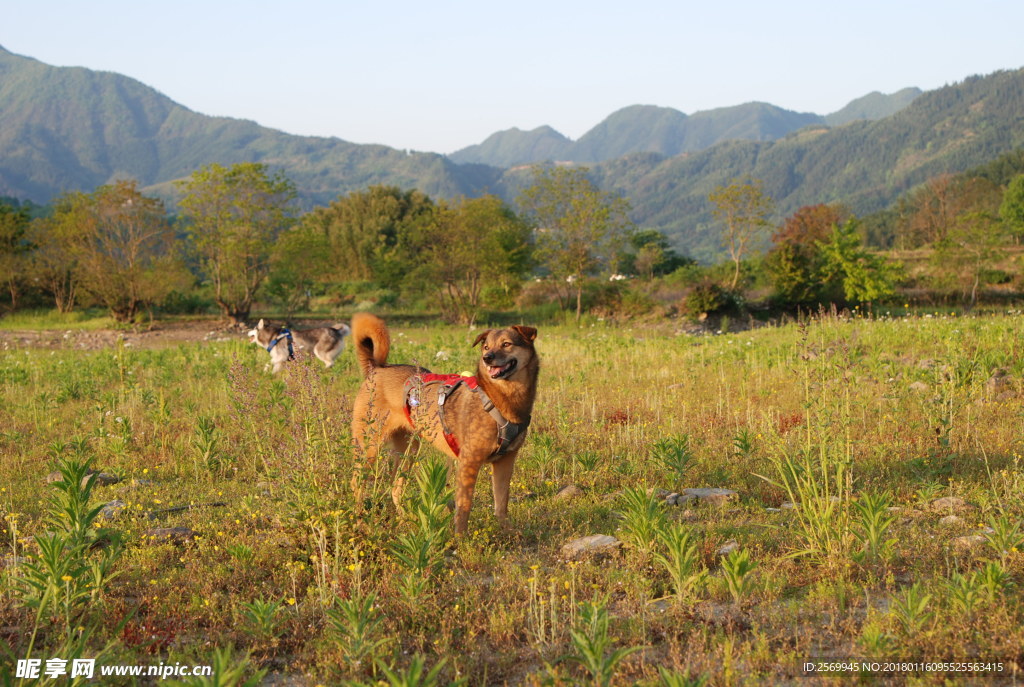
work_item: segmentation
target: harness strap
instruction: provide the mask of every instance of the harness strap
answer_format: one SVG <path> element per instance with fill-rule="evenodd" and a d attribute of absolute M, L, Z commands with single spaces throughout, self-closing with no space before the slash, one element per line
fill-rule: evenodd
<path fill-rule="evenodd" d="M 524 423 L 514 423 L 506 419 L 495 406 L 493 402 L 482 388 L 477 387 L 472 390 L 479 395 L 484 409 L 495 421 L 498 427 L 498 435 L 499 445 L 497 450 L 492 455 L 492 460 L 505 454 L 514 440 L 529 427 L 531 418 L 527 418 Z"/>
<path fill-rule="evenodd" d="M 266 349 L 269 352 L 279 343 L 282 338 L 287 338 L 288 360 L 291 361 L 295 360 L 292 334 L 288 328 L 282 328 L 277 337 L 273 338 Z"/>
<path fill-rule="evenodd" d="M 411 377 L 406 383 L 405 396 L 406 400 L 404 410 L 409 423 L 414 427 L 410 409 L 420 404 L 415 392 L 417 385 L 425 387 L 431 384 L 441 384 L 438 394 L 437 409 L 438 418 L 445 439 L 455 455 L 459 457 L 460 449 L 457 439 L 448 427 L 445 420 L 444 409 L 445 404 L 459 386 L 464 384 L 479 396 L 484 410 L 493 418 L 497 426 L 498 448 L 489 456 L 492 462 L 507 453 L 512 443 L 530 424 L 529 418 L 523 423 L 513 423 L 506 419 L 495 406 L 492 400 L 478 385 L 475 377 L 464 377 L 460 375 L 440 375 L 427 374 Z"/>

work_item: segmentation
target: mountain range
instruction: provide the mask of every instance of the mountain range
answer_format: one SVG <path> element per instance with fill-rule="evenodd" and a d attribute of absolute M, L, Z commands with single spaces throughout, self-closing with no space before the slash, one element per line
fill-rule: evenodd
<path fill-rule="evenodd" d="M 646 105 L 635 105 L 616 111 L 574 142 L 546 125 L 530 131 L 513 129 L 495 133 L 481 143 L 452 153 L 449 158 L 460 164 L 473 163 L 507 167 L 552 160 L 589 164 L 602 162 L 638 152 L 652 152 L 667 157 L 706 149 L 721 142 L 733 140 L 769 141 L 778 139 L 798 129 L 812 125 L 837 126 L 858 120 L 875 120 L 891 115 L 909 104 L 922 92 L 916 88 L 907 88 L 889 96 L 876 92 L 851 102 L 840 111 L 826 116 L 809 113 L 798 113 L 766 103 L 753 102 L 737 106 L 698 112 L 690 116 L 671 108 Z"/>
<path fill-rule="evenodd" d="M 325 204 L 343 194 L 380 183 L 419 188 L 431 196 L 478 195 L 500 175 L 500 170 L 458 165 L 439 154 L 421 153 L 411 154 L 380 145 L 360 145 L 333 138 L 295 136 L 261 126 L 251 121 L 197 114 L 133 78 L 75 67 L 54 67 L 0 49 L 0 194 L 45 203 L 63 191 L 90 190 L 118 178 L 131 177 L 156 194 L 173 198 L 173 181 L 186 177 L 205 164 L 216 162 L 227 165 L 244 161 L 257 161 L 284 172 L 295 182 L 306 204 Z"/>
<path fill-rule="evenodd" d="M 531 177 L 531 163 L 586 164 L 595 183 L 630 199 L 636 224 L 665 231 L 677 248 L 703 259 L 715 259 L 721 248 L 708 211 L 707 194 L 718 185 L 743 177 L 761 178 L 782 217 L 804 204 L 843 201 L 859 214 L 882 208 L 905 190 L 939 173 L 964 171 L 1024 145 L 1024 70 L 1005 71 L 962 81 L 928 93 L 910 88 L 890 95 L 872 93 L 829 115 L 791 112 L 766 103 L 751 103 L 687 115 L 671 108 L 637 105 L 618 110 L 574 142 L 550 127 L 504 131 L 448 156 L 351 143 L 340 139 L 289 135 L 245 120 L 198 114 L 128 76 L 79 68 L 55 67 L 0 49 L 0 195 L 46 203 L 63 191 L 90 190 L 119 178 L 132 177 L 149 192 L 174 202 L 174 183 L 206 164 L 257 161 L 284 172 L 295 182 L 305 207 L 327 203 L 341 195 L 378 183 L 418 189 L 437 199 L 494 192 L 511 202 Z"/>

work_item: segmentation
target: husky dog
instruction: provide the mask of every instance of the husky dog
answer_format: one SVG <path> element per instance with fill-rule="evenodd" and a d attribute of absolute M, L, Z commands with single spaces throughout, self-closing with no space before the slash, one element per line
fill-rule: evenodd
<path fill-rule="evenodd" d="M 435 375 L 418 366 L 388 363 L 391 338 L 385 323 L 373 315 L 357 312 L 352 320 L 356 356 L 365 378 L 354 402 L 352 431 L 359 453 L 371 462 L 389 445 L 400 454 L 413 453 L 420 440 L 428 442 L 457 462 L 455 532 L 465 533 L 478 473 L 484 465 L 491 464 L 495 515 L 502 520 L 507 519 L 510 480 L 516 458 L 525 439 L 536 394 L 539 360 L 534 344 L 538 330 L 523 325 L 482 332 L 473 343 L 482 347 L 474 378 L 457 375 Z M 401 456 L 392 467 L 396 477 L 392 491 L 392 499 L 399 506 L 403 484 Z M 358 471 L 353 477 L 354 491 L 358 494 Z"/>
<path fill-rule="evenodd" d="M 345 338 L 351 333 L 348 325 L 341 323 L 332 326 L 293 331 L 288 328 L 266 324 L 262 318 L 255 328 L 247 332 L 251 343 L 264 347 L 270 355 L 273 374 L 279 372 L 287 361 L 294 359 L 295 350 L 309 350 L 329 368 L 344 349 Z"/>

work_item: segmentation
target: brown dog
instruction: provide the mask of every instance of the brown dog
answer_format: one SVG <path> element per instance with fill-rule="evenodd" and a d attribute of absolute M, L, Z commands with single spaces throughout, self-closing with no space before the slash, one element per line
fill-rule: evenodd
<path fill-rule="evenodd" d="M 455 532 L 465 533 L 479 470 L 487 463 L 491 464 L 495 515 L 501 519 L 507 518 L 509 487 L 515 459 L 524 441 L 536 393 L 539 360 L 533 344 L 537 334 L 535 328 L 520 326 L 484 331 L 472 345 L 483 344 L 476 377 L 431 375 L 426 369 L 410 365 L 387 365 L 390 337 L 384 322 L 371 314 L 361 313 L 352 316 L 352 330 L 357 358 L 366 378 L 354 402 L 352 429 L 358 453 L 373 461 L 387 444 L 407 456 L 416 451 L 416 439 L 423 439 L 457 461 Z M 398 506 L 403 482 L 398 464 L 392 497 Z"/>

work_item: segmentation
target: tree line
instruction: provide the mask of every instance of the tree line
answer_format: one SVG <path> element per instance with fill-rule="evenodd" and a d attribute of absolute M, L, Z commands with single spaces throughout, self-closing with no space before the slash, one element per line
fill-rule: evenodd
<path fill-rule="evenodd" d="M 473 323 L 483 310 L 547 303 L 580 319 L 586 310 L 632 314 L 654 311 L 695 315 L 734 308 L 752 294 L 779 308 L 820 304 L 875 302 L 890 297 L 907 278 L 899 262 L 869 243 L 885 225 L 884 241 L 891 249 L 927 249 L 944 288 L 955 288 L 972 305 L 1007 248 L 1024 237 L 1024 174 L 1002 185 L 981 177 L 939 176 L 904 196 L 881 222 L 877 217 L 859 220 L 840 204 L 805 206 L 776 226 L 770 220 L 775 206 L 758 180 L 738 179 L 717 188 L 707 197 L 728 261 L 705 267 L 675 253 L 662 233 L 633 225 L 627 199 L 599 190 L 582 167 L 537 167 L 513 208 L 494 195 L 437 201 L 418 191 L 375 185 L 301 214 L 297 208 L 295 187 L 286 176 L 257 163 L 208 165 L 178 183 L 178 214 L 171 216 L 161 200 L 143 195 L 133 180 L 118 181 L 89 193 L 67 193 L 47 208 L 0 200 L 0 275 L 8 311 L 48 301 L 62 313 L 83 306 L 103 306 L 119 322 L 135 322 L 156 310 L 202 310 L 208 303 L 233 322 L 246 322 L 255 304 L 271 304 L 288 316 L 309 308 L 311 299 L 331 292 L 337 300 L 434 309 L 450 322 Z"/>
<path fill-rule="evenodd" d="M 209 164 L 178 184 L 178 216 L 170 216 L 161 200 L 143 195 L 133 180 L 119 181 L 87 193 L 66 193 L 38 218 L 20 203 L 0 203 L 0 258 L 10 310 L 47 297 L 61 313 L 85 305 L 102 305 L 120 322 L 134 322 L 145 313 L 202 289 L 223 316 L 235 322 L 246 322 L 257 300 L 271 301 L 290 314 L 308 307 L 313 294 L 327 287 L 350 284 L 387 290 L 412 302 L 437 308 L 450 321 L 472 323 L 487 298 L 507 303 L 528 276 L 539 271 L 549 278 L 580 284 L 622 257 L 620 247 L 630 229 L 624 201 L 596 189 L 582 169 L 538 169 L 533 184 L 523 193 L 524 212 L 518 213 L 496 196 L 435 201 L 419 191 L 380 185 L 346 195 L 304 214 L 297 210 L 295 187 L 289 179 L 255 162 L 228 166 Z M 577 294 L 577 314 L 582 312 L 582 298 Z"/>

